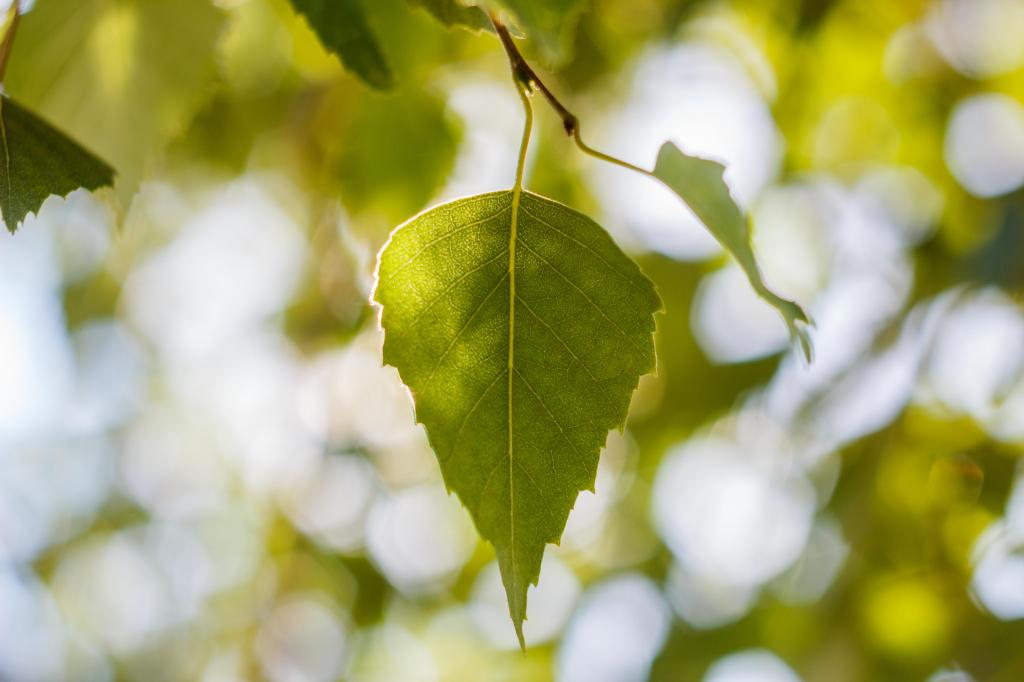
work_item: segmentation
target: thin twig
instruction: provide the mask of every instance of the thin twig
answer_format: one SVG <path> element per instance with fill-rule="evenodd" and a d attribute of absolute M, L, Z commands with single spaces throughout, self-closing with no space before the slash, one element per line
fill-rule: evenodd
<path fill-rule="evenodd" d="M 522 55 L 506 27 L 495 14 L 489 13 L 489 17 L 509 59 L 512 71 L 513 79 L 529 113 L 529 105 L 528 96 L 538 90 L 561 118 L 566 134 L 572 137 L 578 148 L 584 153 L 592 157 L 650 177 L 666 184 L 654 171 L 643 168 L 595 149 L 586 144 L 581 137 L 579 119 L 566 107 L 557 98 L 543 82 Z M 796 305 L 779 297 L 772 292 L 758 279 L 753 278 L 748 270 L 752 286 L 760 296 L 782 311 L 780 303 Z M 810 361 L 810 348 L 808 338 L 797 329 L 796 325 L 783 313 L 790 328 L 791 336 L 798 340 L 804 351 L 805 357 Z M 517 172 L 516 190 L 521 190 L 522 170 L 524 157 L 521 153 L 519 168 Z M 723 243 L 727 250 L 732 250 Z"/>
<path fill-rule="evenodd" d="M 561 118 L 567 135 L 574 135 L 578 127 L 578 119 L 573 113 L 569 111 L 547 87 L 525 59 L 520 52 L 507 28 L 495 14 L 489 16 L 508 56 L 512 69 L 514 78 L 520 83 L 529 89 L 539 91 Z"/>
<path fill-rule="evenodd" d="M 579 120 L 552 92 L 539 77 L 520 52 L 507 28 L 495 14 L 491 13 L 489 17 L 508 57 L 514 78 L 520 88 L 525 88 L 526 92 L 539 91 L 559 116 L 566 134 L 572 137 L 580 150 L 586 154 L 603 161 L 646 175 L 651 176 L 653 172 L 592 148 L 582 140 Z"/>

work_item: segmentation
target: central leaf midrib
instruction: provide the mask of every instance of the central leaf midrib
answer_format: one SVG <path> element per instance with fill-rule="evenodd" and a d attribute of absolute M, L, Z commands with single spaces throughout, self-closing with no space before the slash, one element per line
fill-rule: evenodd
<path fill-rule="evenodd" d="M 510 530 L 509 543 L 511 555 L 511 582 L 513 587 L 511 591 L 515 607 L 514 617 L 518 617 L 520 609 L 518 592 L 517 565 L 517 557 L 515 541 L 514 462 L 513 427 L 513 382 L 514 369 L 516 282 L 515 278 L 518 213 L 522 189 L 518 181 L 513 189 L 511 204 L 509 242 L 508 246 L 509 262 L 508 268 L 509 284 L 509 306 L 507 388 L 508 409 L 507 418 L 507 446 L 509 493 L 509 522 Z"/>

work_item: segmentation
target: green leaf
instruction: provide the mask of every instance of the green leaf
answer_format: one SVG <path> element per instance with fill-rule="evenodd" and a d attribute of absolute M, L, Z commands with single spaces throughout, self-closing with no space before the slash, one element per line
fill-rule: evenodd
<path fill-rule="evenodd" d="M 223 15 L 207 0 L 40 0 L 21 20 L 4 83 L 7 93 L 112 164 L 118 170 L 118 192 L 123 200 L 132 194 L 147 165 L 185 125 L 207 96 L 215 81 L 217 40 L 224 23 Z"/>
<path fill-rule="evenodd" d="M 662 306 L 653 285 L 596 222 L 565 206 L 525 191 L 516 205 L 510 190 L 460 199 L 427 211 L 396 229 L 380 254 L 374 300 L 380 307 L 380 322 L 385 332 L 384 361 L 396 367 L 414 397 L 418 420 L 424 424 L 448 488 L 455 491 L 470 512 L 481 535 L 495 546 L 514 624 L 521 642 L 528 585 L 537 582 L 544 545 L 558 541 L 579 491 L 593 488 L 599 454 L 610 429 L 622 427 L 639 377 L 655 368 L 654 315 Z"/>
<path fill-rule="evenodd" d="M 114 172 L 110 166 L 38 117 L 9 98 L 0 96 L 0 137 L 3 157 L 0 163 L 0 209 L 8 229 L 13 234 L 28 214 L 37 212 L 44 201 L 51 195 L 65 196 L 80 187 L 92 190 L 112 184 Z"/>
<path fill-rule="evenodd" d="M 360 0 L 290 0 L 296 11 L 304 16 L 319 38 L 323 46 L 338 56 L 344 66 L 369 85 L 377 89 L 387 89 L 393 86 L 393 77 L 380 47 L 370 27 Z"/>
<path fill-rule="evenodd" d="M 459 121 L 447 112 L 442 98 L 419 89 L 401 89 L 393 95 L 370 93 L 361 99 L 348 98 L 345 105 L 354 109 L 350 125 L 339 137 L 339 150 L 330 164 L 338 180 L 345 207 L 354 213 L 370 210 L 390 218 L 384 227 L 391 227 L 399 220 L 421 210 L 440 188 L 454 165 L 461 129 Z"/>
<path fill-rule="evenodd" d="M 493 4 L 506 9 L 515 16 L 517 25 L 541 50 L 549 60 L 563 61 L 569 50 L 570 40 L 579 16 L 585 6 L 585 0 L 493 0 Z"/>
<path fill-rule="evenodd" d="M 780 297 L 767 288 L 752 250 L 748 219 L 733 199 L 724 178 L 724 166 L 716 162 L 687 155 L 670 142 L 666 142 L 660 149 L 653 175 L 679 196 L 692 210 L 714 236 L 732 255 L 743 269 L 756 293 L 763 299 L 777 309 L 784 319 L 792 337 L 798 339 L 806 358 L 810 361 L 812 350 L 806 327 L 809 323 L 807 315 L 798 304 Z"/>
<path fill-rule="evenodd" d="M 407 0 L 411 5 L 421 7 L 446 26 L 450 27 L 457 26 L 476 31 L 486 30 L 494 31 L 485 13 L 477 7 L 469 7 L 455 0 Z"/>

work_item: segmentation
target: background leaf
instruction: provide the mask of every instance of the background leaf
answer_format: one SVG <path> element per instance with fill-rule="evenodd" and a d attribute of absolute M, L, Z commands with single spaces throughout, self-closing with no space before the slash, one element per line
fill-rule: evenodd
<path fill-rule="evenodd" d="M 735 258 L 744 271 L 757 294 L 778 310 L 783 317 L 794 339 L 798 339 L 806 358 L 810 361 L 811 347 L 805 326 L 809 321 L 803 309 L 794 302 L 781 298 L 769 289 L 763 279 L 751 246 L 748 219 L 733 199 L 723 176 L 725 167 L 716 162 L 687 155 L 670 142 L 666 142 L 660 149 L 653 175 L 680 196 L 715 237 Z"/>
<path fill-rule="evenodd" d="M 459 121 L 446 111 L 444 100 L 433 94 L 412 89 L 391 95 L 372 94 L 351 104 L 354 109 L 350 126 L 345 132 L 330 163 L 340 188 L 344 204 L 352 212 L 376 211 L 387 218 L 389 228 L 422 209 L 438 190 L 453 166 L 460 135 Z M 414 147 L 418 153 L 408 153 Z"/>
<path fill-rule="evenodd" d="M 495 546 L 513 621 L 521 641 L 528 585 L 537 581 L 545 543 L 558 541 L 579 491 L 593 488 L 600 450 L 610 429 L 622 427 L 639 376 L 654 369 L 654 316 L 661 302 L 651 283 L 595 222 L 559 203 L 525 192 L 516 208 L 511 190 L 457 200 L 426 212 L 397 229 L 381 253 L 374 299 L 381 307 L 381 323 L 385 331 L 384 361 L 396 367 L 415 398 L 418 419 L 425 425 L 447 485 L 467 506 L 482 536 Z"/>
<path fill-rule="evenodd" d="M 51 195 L 64 196 L 81 187 L 91 190 L 112 184 L 114 172 L 109 165 L 9 98 L 3 96 L 0 100 L 0 131 L 3 141 L 3 158 L 0 164 L 0 208 L 9 231 L 13 233 L 29 213 L 37 212 L 44 201 Z"/>
<path fill-rule="evenodd" d="M 206 96 L 216 74 L 216 43 L 224 22 L 221 14 L 208 0 L 83 0 L 79 2 L 40 2 L 22 17 L 4 84 L 9 94 L 117 167 L 119 193 L 124 200 L 133 192 L 149 160 L 178 132 Z"/>
<path fill-rule="evenodd" d="M 585 7 L 585 0 L 497 0 L 494 4 L 511 12 L 517 20 L 517 25 L 549 61 L 562 61 L 568 56 L 570 39 L 579 16 Z"/>
<path fill-rule="evenodd" d="M 411 5 L 421 7 L 446 26 L 458 26 L 472 30 L 493 30 L 488 18 L 480 8 L 466 6 L 455 0 L 407 0 Z"/>
<path fill-rule="evenodd" d="M 325 47 L 337 55 L 346 68 L 350 70 L 369 85 L 377 89 L 387 89 L 393 86 L 393 77 L 382 51 L 370 27 L 360 0 L 290 0 L 296 11 L 304 16 L 317 34 Z"/>

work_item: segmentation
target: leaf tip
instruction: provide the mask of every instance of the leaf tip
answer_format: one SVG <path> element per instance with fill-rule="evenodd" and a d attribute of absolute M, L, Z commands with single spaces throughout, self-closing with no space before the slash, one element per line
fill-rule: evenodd
<path fill-rule="evenodd" d="M 386 68 L 367 76 L 364 81 L 372 88 L 381 92 L 387 92 L 394 89 L 396 83 L 393 75 L 390 69 Z"/>
<path fill-rule="evenodd" d="M 5 214 L 3 217 L 3 221 L 10 235 L 15 235 L 24 225 L 29 218 L 37 218 L 42 204 L 33 209 L 12 211 L 12 215 L 9 220 Z M 7 209 L 7 206 L 3 206 L 2 209 Z"/>
<path fill-rule="evenodd" d="M 808 329 L 814 326 L 813 321 L 798 303 L 778 296 L 764 285 L 759 275 L 756 279 L 752 278 L 751 282 L 757 294 L 766 302 L 773 306 L 783 318 L 788 329 L 791 343 L 799 346 L 806 365 L 812 364 L 814 356 L 813 343 Z"/>
<path fill-rule="evenodd" d="M 806 366 L 810 366 L 814 360 L 814 350 L 807 325 L 799 325 L 795 322 L 790 324 L 790 333 L 792 341 L 799 344 L 804 362 Z"/>
<path fill-rule="evenodd" d="M 803 308 L 794 302 L 781 299 L 777 307 L 782 314 L 788 327 L 791 343 L 799 346 L 805 366 L 810 366 L 814 359 L 814 350 L 809 328 L 813 326 L 813 322 L 806 313 Z"/>

